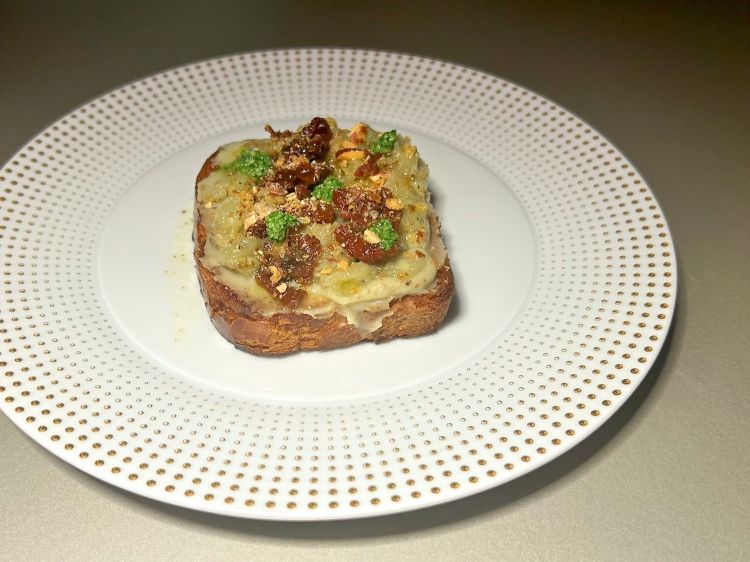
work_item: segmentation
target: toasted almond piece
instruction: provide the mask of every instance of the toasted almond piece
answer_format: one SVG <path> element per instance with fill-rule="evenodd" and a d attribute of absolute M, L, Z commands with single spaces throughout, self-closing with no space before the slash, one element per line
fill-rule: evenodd
<path fill-rule="evenodd" d="M 366 124 L 359 122 L 353 126 L 350 132 L 349 136 L 349 140 L 354 143 L 358 144 L 362 144 L 366 139 L 368 130 L 368 126 Z"/>
<path fill-rule="evenodd" d="M 351 160 L 363 158 L 366 156 L 366 152 L 363 150 L 349 150 L 338 155 L 336 158 L 340 160 Z"/>
<path fill-rule="evenodd" d="M 357 144 L 356 144 L 353 142 L 347 141 L 343 141 L 340 146 L 341 149 L 346 148 L 357 148 Z"/>
<path fill-rule="evenodd" d="M 301 216 L 296 219 L 302 224 L 309 224 L 311 221 L 310 217 L 306 216 Z"/>
<path fill-rule="evenodd" d="M 346 260 L 341 259 L 337 263 L 337 269 L 344 271 L 346 271 L 347 270 L 349 266 L 349 262 Z"/>
<path fill-rule="evenodd" d="M 402 201 L 398 198 L 388 198 L 385 203 L 386 207 L 391 210 L 401 210 L 404 206 Z"/>
<path fill-rule="evenodd" d="M 288 286 L 286 282 L 283 282 L 275 287 L 276 289 L 279 293 L 283 293 L 287 291 Z"/>
<path fill-rule="evenodd" d="M 276 284 L 280 281 L 281 277 L 281 273 L 277 266 L 273 265 L 269 266 L 269 268 L 271 275 L 270 280 L 272 284 Z"/>
<path fill-rule="evenodd" d="M 275 210 L 276 210 L 276 206 L 269 202 L 261 200 L 254 205 L 253 212 L 257 214 L 258 219 L 262 219 Z"/>
<path fill-rule="evenodd" d="M 363 234 L 363 237 L 365 241 L 371 244 L 377 244 L 381 242 L 380 237 L 376 233 L 369 229 L 366 229 Z"/>
<path fill-rule="evenodd" d="M 245 220 L 243 224 L 244 228 L 246 232 L 252 225 L 256 223 L 258 218 L 255 212 L 251 212 L 251 213 Z"/>

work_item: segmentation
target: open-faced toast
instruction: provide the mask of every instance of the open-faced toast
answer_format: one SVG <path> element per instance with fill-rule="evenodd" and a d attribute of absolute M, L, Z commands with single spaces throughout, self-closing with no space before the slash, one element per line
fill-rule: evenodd
<path fill-rule="evenodd" d="M 427 187 L 427 168 L 409 139 L 391 131 L 380 134 L 360 122 L 350 130 L 340 129 L 332 119 L 315 118 L 296 131 L 275 131 L 268 125 L 269 139 L 243 141 L 222 146 L 206 160 L 197 177 L 195 191 L 194 255 L 206 307 L 217 330 L 240 350 L 265 355 L 343 347 L 365 340 L 380 341 L 398 337 L 412 337 L 432 332 L 442 323 L 453 295 L 453 277 Z"/>

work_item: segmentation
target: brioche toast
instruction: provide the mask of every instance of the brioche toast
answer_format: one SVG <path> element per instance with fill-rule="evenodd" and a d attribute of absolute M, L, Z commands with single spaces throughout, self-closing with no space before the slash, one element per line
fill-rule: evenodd
<path fill-rule="evenodd" d="M 349 129 L 340 129 L 334 120 L 317 117 L 295 131 L 277 131 L 267 125 L 268 139 L 242 141 L 222 146 L 205 161 L 196 178 L 194 217 L 194 255 L 202 293 L 209 315 L 217 330 L 238 349 L 261 355 L 278 355 L 297 351 L 339 348 L 363 341 L 378 342 L 394 338 L 419 336 L 436 330 L 443 321 L 453 295 L 453 275 L 427 188 L 427 168 L 410 139 L 390 130 L 381 134 L 362 122 Z"/>

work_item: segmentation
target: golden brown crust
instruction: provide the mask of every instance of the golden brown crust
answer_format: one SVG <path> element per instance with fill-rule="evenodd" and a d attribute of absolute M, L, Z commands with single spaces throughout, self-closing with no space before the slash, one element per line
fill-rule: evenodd
<path fill-rule="evenodd" d="M 306 314 L 292 311 L 276 313 L 270 316 L 264 315 L 258 305 L 241 297 L 217 279 L 214 273 L 201 264 L 208 233 L 201 222 L 196 197 L 194 239 L 194 256 L 204 301 L 212 322 L 219 332 L 238 349 L 261 355 L 279 355 L 297 351 L 330 349 L 348 346 L 361 341 L 379 342 L 398 337 L 414 337 L 429 333 L 437 329 L 445 317 L 453 295 L 453 276 L 448 259 L 438 270 L 434 286 L 427 292 L 396 298 L 390 304 L 390 313 L 382 321 L 381 327 L 372 333 L 363 333 L 348 322 L 343 315 L 336 313 L 327 318 L 316 318 Z M 204 164 L 197 177 L 196 184 L 213 170 L 213 154 Z"/>

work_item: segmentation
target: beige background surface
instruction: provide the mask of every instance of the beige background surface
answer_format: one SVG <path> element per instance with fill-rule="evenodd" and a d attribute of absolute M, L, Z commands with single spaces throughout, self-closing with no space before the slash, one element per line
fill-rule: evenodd
<path fill-rule="evenodd" d="M 0 1 L 0 160 L 6 161 L 23 143 L 63 113 L 119 84 L 175 65 L 232 52 L 284 46 L 359 46 L 412 52 L 470 65 L 515 81 L 562 104 L 601 131 L 629 157 L 645 177 L 665 210 L 678 248 L 680 277 L 677 312 L 670 339 L 659 361 L 627 406 L 582 445 L 532 474 L 478 496 L 428 510 L 370 520 L 319 524 L 290 524 L 233 520 L 164 506 L 109 487 L 63 463 L 27 439 L 6 417 L 0 415 L 0 560 L 112 559 L 343 560 L 353 559 L 662 560 L 737 560 L 750 558 L 748 418 L 750 294 L 750 19 L 748 3 L 693 3 L 692 7 L 632 2 L 618 8 L 573 1 L 563 9 L 539 2 L 481 3 L 357 2 L 295 4 L 278 2 L 171 2 L 152 7 L 149 2 L 14 2 Z"/>

